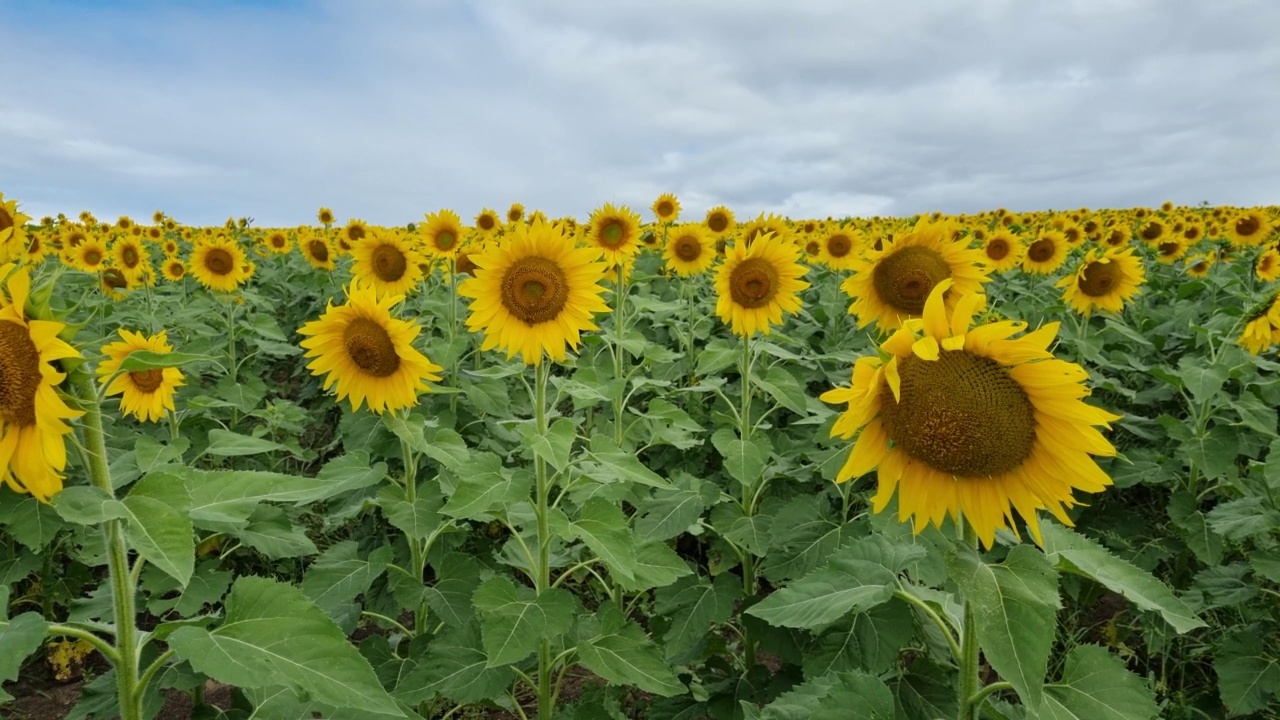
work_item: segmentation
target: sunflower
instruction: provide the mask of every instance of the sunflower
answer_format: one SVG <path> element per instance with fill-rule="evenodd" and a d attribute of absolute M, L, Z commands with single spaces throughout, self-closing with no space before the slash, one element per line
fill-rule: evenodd
<path fill-rule="evenodd" d="M 651 208 L 658 222 L 666 224 L 674 223 L 678 218 L 681 208 L 679 201 L 674 194 L 668 192 L 660 194 L 651 207 Z"/>
<path fill-rule="evenodd" d="M 508 223 L 517 223 L 523 220 L 525 209 L 521 203 L 513 202 L 508 209 L 506 216 Z"/>
<path fill-rule="evenodd" d="M 437 212 L 425 216 L 425 221 L 419 228 L 427 254 L 432 257 L 445 258 L 454 257 L 465 238 L 464 229 L 460 218 L 453 210 L 443 209 Z"/>
<path fill-rule="evenodd" d="M 333 211 L 327 207 L 320 207 L 317 213 L 317 218 L 320 224 L 327 228 L 335 222 L 335 217 Z"/>
<path fill-rule="evenodd" d="M 1141 258 L 1135 255 L 1132 247 L 1123 250 L 1109 249 L 1104 252 L 1100 249 L 1090 250 L 1083 259 L 1077 272 L 1066 276 L 1057 283 L 1057 287 L 1064 288 L 1063 300 L 1077 312 L 1087 317 L 1096 309 L 1117 313 L 1121 311 L 1125 303 L 1136 295 L 1145 278 L 1145 270 Z"/>
<path fill-rule="evenodd" d="M 1106 229 L 1102 235 L 1102 242 L 1110 247 L 1122 247 L 1129 244 L 1131 239 L 1131 233 L 1125 228 L 1117 226 Z"/>
<path fill-rule="evenodd" d="M 1168 236 L 1169 232 L 1168 228 L 1164 222 L 1157 218 L 1152 217 L 1143 221 L 1136 233 L 1139 240 L 1148 245 L 1153 247 L 1158 245 Z"/>
<path fill-rule="evenodd" d="M 837 226 L 822 234 L 819 244 L 819 251 L 818 256 L 821 261 L 833 270 L 847 270 L 852 267 L 856 258 L 856 251 L 861 245 L 857 232 L 851 228 L 844 228 Z"/>
<path fill-rule="evenodd" d="M 425 261 L 418 252 L 412 249 L 408 241 L 391 231 L 374 230 L 366 239 L 354 248 L 352 254 L 354 262 L 352 269 L 353 276 L 365 286 L 374 289 L 379 297 L 388 295 L 403 296 L 414 289 L 422 279 L 423 273 L 420 265 Z"/>
<path fill-rule="evenodd" d="M 1270 233 L 1271 229 L 1270 222 L 1266 214 L 1256 209 L 1252 209 L 1241 212 L 1232 220 L 1228 221 L 1228 235 L 1233 244 L 1240 246 L 1252 246 L 1262 244 Z"/>
<path fill-rule="evenodd" d="M 781 324 L 784 312 L 793 313 L 801 308 L 799 292 L 809 287 L 809 283 L 800 279 L 808 270 L 799 261 L 799 247 L 772 232 L 756 236 L 749 247 L 736 243 L 726 248 L 725 260 L 719 267 L 715 281 L 717 297 L 716 314 L 738 336 L 749 337 L 759 331 L 768 336 L 772 324 Z"/>
<path fill-rule="evenodd" d="M 704 227 L 697 223 L 685 223 L 672 228 L 668 234 L 668 239 L 663 255 L 666 265 L 679 276 L 686 277 L 701 274 L 710 267 L 715 258 L 714 244 L 710 239 Z"/>
<path fill-rule="evenodd" d="M 742 244 L 746 247 L 750 246 L 758 236 L 769 233 L 785 239 L 789 238 L 790 233 L 784 220 L 780 216 L 773 214 L 766 215 L 762 212 L 758 217 L 742 225 L 740 236 Z"/>
<path fill-rule="evenodd" d="M 606 268 L 596 247 L 579 248 L 557 228 L 542 222 L 528 226 L 520 225 L 507 242 L 470 258 L 476 265 L 475 277 L 468 278 L 459 285 L 458 294 L 473 299 L 466 325 L 471 331 L 485 333 L 481 350 L 497 348 L 506 351 L 508 359 L 519 353 L 526 364 L 539 365 L 545 354 L 558 361 L 566 359 L 566 345 L 578 348 L 581 331 L 598 329 L 592 320 L 592 313 L 609 311 L 601 296 L 605 289 L 600 283 Z"/>
<path fill-rule="evenodd" d="M 501 224 L 496 211 L 485 207 L 475 218 L 474 225 L 477 231 L 482 235 L 486 237 L 491 236 L 500 228 Z"/>
<path fill-rule="evenodd" d="M 121 328 L 118 332 L 122 340 L 104 345 L 101 352 L 108 358 L 97 367 L 97 374 L 102 382 L 110 381 L 105 390 L 105 396 L 123 395 L 120 402 L 121 411 L 145 422 L 154 422 L 163 417 L 166 410 L 175 410 L 174 397 L 177 388 L 185 384 L 182 372 L 177 367 L 155 368 L 125 372 L 120 372 L 121 365 L 132 352 L 139 350 L 160 354 L 170 353 L 172 349 L 163 330 L 153 336 L 147 336 Z"/>
<path fill-rule="evenodd" d="M 315 376 L 325 375 L 323 387 L 326 391 L 335 385 L 338 401 L 350 397 L 353 411 L 366 404 L 373 413 L 393 412 L 416 405 L 418 392 L 429 391 L 428 381 L 439 381 L 442 369 L 412 346 L 421 329 L 417 323 L 391 317 L 391 307 L 403 300 L 403 296 L 388 294 L 379 298 L 372 287 L 362 286 L 356 278 L 348 288 L 346 304 L 334 308 L 331 301 L 321 317 L 302 326 L 298 332 L 307 337 L 300 344 L 312 360 L 307 366 Z"/>
<path fill-rule="evenodd" d="M 858 439 L 836 479 L 840 483 L 878 469 L 878 487 L 871 504 L 876 513 L 884 510 L 897 490 L 899 520 L 911 520 L 917 533 L 930 524 L 940 527 L 945 517 L 964 518 L 987 549 L 994 544 L 996 529 L 1013 528 L 1015 510 L 1037 542 L 1042 542 L 1036 512 L 1044 508 L 1066 525 L 1072 524 L 1064 509 L 1077 504 L 1072 491 L 1099 492 L 1112 482 L 1089 455 L 1114 456 L 1115 450 L 1094 426 L 1106 427 L 1121 417 L 1085 403 L 1087 373 L 1078 365 L 1056 359 L 1047 349 L 1057 333 L 1057 322 L 1011 340 L 1026 324 L 1007 320 L 970 329 L 972 317 L 982 300 L 979 294 L 966 295 L 948 312 L 943 298 L 952 281 L 944 278 L 930 292 L 922 318 L 910 320 L 881 345 L 889 361 L 873 356 L 860 358 L 854 365 L 852 387 L 827 391 L 820 398 L 827 403 L 849 403 L 831 430 L 833 436 Z"/>
<path fill-rule="evenodd" d="M 1204 227 L 1201 223 L 1191 222 L 1185 225 L 1181 233 L 1182 237 L 1188 246 L 1192 246 L 1202 238 L 1204 234 Z"/>
<path fill-rule="evenodd" d="M 1215 255 L 1211 253 L 1204 255 L 1200 255 L 1188 258 L 1184 264 L 1184 270 L 1188 275 L 1198 278 L 1202 278 L 1206 276 L 1216 261 Z"/>
<path fill-rule="evenodd" d="M 0 191 L 0 262 L 5 262 L 16 257 L 27 248 L 28 244 L 26 225 L 31 218 L 17 210 L 17 200 L 6 200 L 4 194 Z"/>
<path fill-rule="evenodd" d="M 114 242 L 111 249 L 111 254 L 114 266 L 122 273 L 128 283 L 136 282 L 150 267 L 150 262 L 145 249 L 136 239 L 129 237 L 122 237 Z"/>
<path fill-rule="evenodd" d="M 1049 274 L 1054 272 L 1063 264 L 1067 255 L 1067 245 L 1061 233 L 1053 230 L 1042 230 L 1036 240 L 1028 245 L 1022 263 L 1023 270 L 1030 273 L 1039 274 Z"/>
<path fill-rule="evenodd" d="M 1017 266 L 1022 260 L 1026 248 L 1016 235 L 1008 229 L 1001 227 L 989 235 L 985 240 L 981 248 L 983 257 L 982 262 L 990 268 L 992 272 L 1005 272 Z"/>
<path fill-rule="evenodd" d="M 290 239 L 284 230 L 280 229 L 276 229 L 268 232 L 263 242 L 268 250 L 275 254 L 288 254 L 292 248 L 292 244 Z"/>
<path fill-rule="evenodd" d="M 1259 355 L 1280 342 L 1280 294 L 1276 294 L 1268 301 L 1260 305 L 1249 317 L 1241 334 L 1237 339 L 1236 343 L 1254 355 Z"/>
<path fill-rule="evenodd" d="M 183 260 L 177 257 L 168 257 L 162 262 L 161 269 L 162 275 L 168 280 L 172 282 L 179 282 L 186 276 L 186 265 Z"/>
<path fill-rule="evenodd" d="M 232 239 L 223 236 L 203 240 L 195 245 L 190 258 L 190 270 L 197 280 L 208 289 L 221 292 L 232 292 L 251 278 L 252 272 L 244 252 Z"/>
<path fill-rule="evenodd" d="M 1188 247 L 1184 240 L 1181 237 L 1179 233 L 1175 235 L 1171 235 L 1161 242 L 1155 248 L 1155 257 L 1157 261 L 1162 264 L 1172 264 L 1186 254 Z"/>
<path fill-rule="evenodd" d="M 161 245 L 162 253 L 167 257 L 171 257 L 177 255 L 180 250 L 180 246 L 177 240 L 173 239 L 165 239 Z"/>
<path fill-rule="evenodd" d="M 640 247 L 640 216 L 625 206 L 616 207 L 609 202 L 592 212 L 590 216 L 587 237 L 588 244 L 601 250 L 606 261 L 612 266 L 616 266 L 637 253 Z"/>
<path fill-rule="evenodd" d="M 349 220 L 345 227 L 342 230 L 339 237 L 340 246 L 344 252 L 348 252 L 362 241 L 368 234 L 368 225 L 362 220 L 353 218 Z"/>
<path fill-rule="evenodd" d="M 129 278 L 117 267 L 106 267 L 98 274 L 99 285 L 105 296 L 113 300 L 117 300 L 126 296 L 128 290 L 132 289 L 132 284 Z"/>
<path fill-rule="evenodd" d="M 735 218 L 733 213 L 726 205 L 719 205 L 709 209 L 703 223 L 716 239 L 734 231 L 736 226 Z"/>
<path fill-rule="evenodd" d="M 68 407 L 55 390 L 66 376 L 53 365 L 56 360 L 79 357 L 79 353 L 58 336 L 66 326 L 62 322 L 28 319 L 25 308 L 30 289 L 30 274 L 27 268 L 16 269 L 11 263 L 0 267 L 0 340 L 0 478 L 17 493 L 28 493 L 45 502 L 62 488 L 62 472 L 66 465 L 66 449 L 64 437 L 73 430 L 65 421 L 83 414 Z"/>
<path fill-rule="evenodd" d="M 922 218 L 911 230 L 885 243 L 880 251 L 873 251 L 853 264 L 853 274 L 840 286 L 853 300 L 849 312 L 857 317 L 859 327 L 865 327 L 874 321 L 882 331 L 897 329 L 905 319 L 919 316 L 923 310 L 925 301 L 934 286 L 943 279 L 952 278 L 957 291 L 948 300 L 949 306 L 953 305 L 955 295 L 980 291 L 981 284 L 989 280 L 981 251 L 970 249 L 964 244 L 948 241 L 950 226 L 946 223 L 932 223 Z"/>
<path fill-rule="evenodd" d="M 329 271 L 335 269 L 335 251 L 325 234 L 308 233 L 299 237 L 298 242 L 299 249 L 303 255 L 314 268 Z"/>
<path fill-rule="evenodd" d="M 109 258 L 109 253 L 103 241 L 95 236 L 87 236 L 79 245 L 63 249 L 63 259 L 65 263 L 74 268 L 88 272 L 98 272 L 105 264 Z"/>
<path fill-rule="evenodd" d="M 50 253 L 51 249 L 47 236 L 53 234 L 46 230 L 42 230 L 28 233 L 27 244 L 24 255 L 28 263 L 32 264 L 36 264 L 40 262 Z"/>
<path fill-rule="evenodd" d="M 1260 253 L 1255 263 L 1255 274 L 1258 280 L 1265 282 L 1270 282 L 1280 279 L 1280 251 L 1274 248 L 1269 248 Z"/>

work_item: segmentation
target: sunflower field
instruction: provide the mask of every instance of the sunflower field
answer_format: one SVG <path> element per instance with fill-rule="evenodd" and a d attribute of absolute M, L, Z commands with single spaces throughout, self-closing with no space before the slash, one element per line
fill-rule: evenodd
<path fill-rule="evenodd" d="M 379 227 L 320 208 L 315 225 L 260 229 L 247 219 L 193 228 L 159 211 L 147 221 L 25 216 L 14 198 L 0 197 L 0 717 L 33 718 L 32 701 L 71 682 L 70 719 L 532 718 L 690 720 L 1025 720 L 1280 717 L 1280 208 L 1176 207 L 828 219 L 738 218 L 724 205 L 692 219 L 665 193 L 645 213 L 606 203 L 584 219 L 485 209 L 468 222 L 446 209 L 403 227 Z"/>

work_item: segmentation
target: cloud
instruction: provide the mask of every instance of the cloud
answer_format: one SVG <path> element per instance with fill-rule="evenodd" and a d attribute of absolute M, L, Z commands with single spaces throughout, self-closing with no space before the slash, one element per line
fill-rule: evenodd
<path fill-rule="evenodd" d="M 159 207 L 188 222 L 211 223 L 246 214 L 267 225 L 309 222 L 320 204 L 374 222 L 397 225 L 446 206 L 464 215 L 518 201 L 554 214 L 584 215 L 606 200 L 646 209 L 658 192 L 676 191 L 691 218 L 722 202 L 744 217 L 764 211 L 818 215 L 1149 205 L 1165 200 L 1251 205 L 1276 201 L 1280 175 L 1263 151 L 1280 143 L 1280 48 L 1269 35 L 1280 22 L 1280 5 L 1264 2 L 1074 0 L 1053 4 L 946 0 L 896 4 L 826 0 L 712 2 L 556 0 L 537 4 L 433 2 L 224 4 L 180 7 L 142 1 L 101 7 L 60 1 L 14 8 L 0 35 L 0 60 L 10 81 L 0 103 L 0 189 L 34 211 L 148 214 Z"/>

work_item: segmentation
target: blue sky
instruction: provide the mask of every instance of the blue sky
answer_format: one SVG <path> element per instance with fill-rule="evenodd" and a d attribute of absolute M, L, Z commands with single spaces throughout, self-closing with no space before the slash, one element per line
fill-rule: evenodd
<path fill-rule="evenodd" d="M 34 215 L 90 209 L 103 218 L 166 211 L 184 222 L 206 224 L 245 214 L 264 226 L 311 222 L 319 205 L 376 223 L 398 225 L 445 206 L 467 216 L 518 201 L 555 215 L 583 215 L 607 200 L 645 209 L 660 191 L 677 192 L 690 216 L 723 202 L 744 216 L 767 210 L 797 216 L 1149 205 L 1163 202 L 1251 205 L 1280 202 L 1280 167 L 1272 159 L 1280 141 L 1280 4 L 1266 0 L 1062 0 L 1058 2 L 923 0 L 907 3 L 837 0 L 451 2 L 447 1 L 116 2 L 0 0 L 0 190 Z"/>

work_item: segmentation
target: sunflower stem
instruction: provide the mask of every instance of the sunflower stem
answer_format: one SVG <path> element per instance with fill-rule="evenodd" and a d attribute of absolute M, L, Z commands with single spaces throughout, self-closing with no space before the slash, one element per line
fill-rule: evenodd
<path fill-rule="evenodd" d="M 406 500 L 411 507 L 416 504 L 416 483 L 417 457 L 407 439 L 401 437 L 401 448 L 404 465 L 404 475 Z M 406 533 L 410 554 L 410 570 L 417 582 L 422 584 L 425 565 L 424 548 L 419 539 Z M 420 601 L 417 607 L 413 608 L 414 614 L 413 637 L 419 636 L 426 631 L 429 608 L 424 601 Z M 405 420 L 408 420 L 408 410 L 405 410 Z"/>
<path fill-rule="evenodd" d="M 457 263 L 456 255 L 449 258 L 450 283 L 449 312 L 449 342 L 450 352 L 452 352 L 458 335 L 457 290 Z M 458 367 L 463 355 L 461 354 L 449 363 L 449 375 L 450 387 L 454 389 L 458 388 Z M 450 393 L 450 408 L 451 414 L 457 415 L 457 393 Z"/>
<path fill-rule="evenodd" d="M 615 284 L 614 322 L 615 338 L 613 358 L 614 362 L 614 377 L 619 386 L 614 399 L 615 443 L 620 449 L 624 440 L 623 420 L 625 407 L 626 380 L 624 376 L 624 368 L 626 357 L 623 344 L 625 335 L 625 303 L 627 295 L 625 268 L 623 261 L 619 260 L 617 266 Z"/>
<path fill-rule="evenodd" d="M 752 393 L 751 376 L 753 360 L 751 334 L 743 335 L 742 354 L 740 364 L 741 390 L 741 409 L 738 415 L 740 440 L 748 443 L 752 432 L 751 411 Z M 756 570 L 753 555 L 749 549 L 743 548 L 742 559 L 744 596 L 749 599 L 755 595 L 757 588 Z M 743 631 L 745 664 L 748 669 L 756 665 L 756 639 L 744 622 Z M 753 482 L 744 482 L 742 489 L 742 508 L 746 518 L 753 518 L 755 510 L 755 497 L 752 491 Z"/>
<path fill-rule="evenodd" d="M 538 542 L 537 565 L 535 569 L 535 588 L 537 596 L 541 596 L 551 588 L 549 509 L 550 482 L 545 461 L 542 456 L 535 453 L 534 458 L 536 485 L 535 509 L 538 529 Z M 554 702 L 552 683 L 553 662 L 550 639 L 543 639 L 539 645 L 537 685 L 538 715 L 539 720 L 552 720 Z M 534 407 L 538 433 L 545 436 L 548 428 L 546 401 L 548 380 L 550 372 L 550 361 L 545 359 L 535 367 Z"/>
<path fill-rule="evenodd" d="M 958 720 L 973 720 L 975 711 L 983 698 L 977 698 L 978 702 L 974 702 L 980 683 L 978 675 L 979 667 L 979 639 L 974 614 L 974 605 L 971 599 L 965 597 L 961 638 L 961 652 L 959 660 L 959 682 L 957 688 L 958 710 Z M 978 546 L 976 533 L 972 526 L 962 520 L 961 542 L 976 550 Z"/>
<path fill-rule="evenodd" d="M 109 520 L 102 525 L 105 541 L 112 594 L 115 626 L 115 657 L 111 659 L 116 672 L 120 720 L 142 720 L 141 685 L 139 674 L 139 648 L 135 606 L 136 588 L 130 570 L 122 520 Z M 108 463 L 101 408 L 92 377 L 84 364 L 78 364 L 68 372 L 85 414 L 82 421 L 91 483 L 111 497 L 115 496 Z"/>

